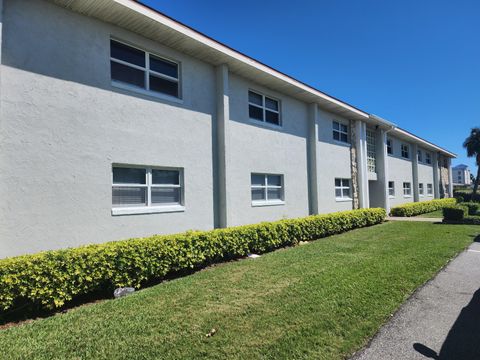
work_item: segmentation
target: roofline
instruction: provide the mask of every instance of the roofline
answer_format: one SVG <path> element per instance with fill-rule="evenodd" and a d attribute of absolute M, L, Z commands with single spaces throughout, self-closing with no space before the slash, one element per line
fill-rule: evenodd
<path fill-rule="evenodd" d="M 422 138 L 406 130 L 396 126 L 395 130 L 401 133 L 401 134 L 413 139 L 420 143 L 426 144 L 426 145 L 434 148 L 438 151 L 445 154 L 446 155 L 455 158 L 457 157 L 457 155 L 441 147 Z"/>
<path fill-rule="evenodd" d="M 203 40 L 209 41 L 225 49 L 216 49 L 234 57 L 238 60 L 243 61 L 250 65 L 257 67 L 263 67 L 269 70 L 270 75 L 272 75 L 280 79 L 289 82 L 293 85 L 299 87 L 313 95 L 321 97 L 358 114 L 368 119 L 369 114 L 359 108 L 326 93 L 306 83 L 295 78 L 264 63 L 225 44 L 169 16 L 158 10 L 150 6 L 143 3 L 139 0 L 115 0 L 116 2 L 128 7 L 128 3 L 134 3 L 165 18 L 182 27 L 186 30 L 194 33 L 204 38 Z M 204 41 L 201 42 L 208 46 L 209 44 Z M 238 55 L 245 58 L 245 59 L 238 58 Z M 266 70 L 261 68 L 258 70 Z M 229 51 L 233 54 L 228 54 Z M 196 39 L 200 41 L 203 39 Z"/>

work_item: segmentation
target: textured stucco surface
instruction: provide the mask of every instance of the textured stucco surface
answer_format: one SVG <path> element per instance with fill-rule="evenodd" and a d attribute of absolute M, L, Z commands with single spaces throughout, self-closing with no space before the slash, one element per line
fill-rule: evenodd
<path fill-rule="evenodd" d="M 410 146 L 410 159 L 401 158 L 401 144 L 406 142 L 390 136 L 389 137 L 392 141 L 393 151 L 393 155 L 388 155 L 387 158 L 389 172 L 387 181 L 395 181 L 395 198 L 389 198 L 390 205 L 391 207 L 405 203 L 414 201 L 413 194 L 413 179 L 411 159 L 413 155 Z M 411 182 L 412 196 L 410 197 L 404 197 L 403 192 L 403 182 Z"/>
<path fill-rule="evenodd" d="M 67 11 L 42 1 L 5 1 L 4 11 L 1 119 L 0 166 L 0 183 L 3 203 L 0 216 L 0 255 L 7 256 L 36 251 L 159 233 L 169 233 L 192 229 L 213 228 L 212 153 L 212 115 L 214 111 L 214 71 L 212 67 L 118 28 Z M 112 163 L 178 167 L 184 169 L 186 212 L 127 216 L 111 216 L 111 173 Z M 181 62 L 183 79 L 183 104 L 172 103 L 112 88 L 109 77 L 109 41 L 111 34 Z"/>
<path fill-rule="evenodd" d="M 337 115 L 321 110 L 318 113 L 318 128 L 319 130 L 317 152 L 318 165 L 317 169 L 318 173 L 318 187 L 319 213 L 325 213 L 352 209 L 352 201 L 338 202 L 335 198 L 334 182 L 336 178 L 344 178 L 351 179 L 350 150 L 350 144 L 342 144 L 333 140 L 332 129 L 332 121 L 337 121 L 349 126 L 349 121 Z"/>
<path fill-rule="evenodd" d="M 230 121 L 228 125 L 227 170 L 227 193 L 229 208 L 227 212 L 227 224 L 231 226 L 285 218 L 307 216 L 309 211 L 308 202 L 307 143 L 308 113 L 308 105 L 266 88 L 248 82 L 234 75 L 230 75 L 229 89 L 230 93 Z M 284 204 L 269 206 L 252 206 L 251 197 L 251 173 L 259 173 L 280 174 L 284 176 Z M 256 91 L 280 100 L 282 127 L 270 126 L 250 120 L 248 113 L 248 89 Z"/>

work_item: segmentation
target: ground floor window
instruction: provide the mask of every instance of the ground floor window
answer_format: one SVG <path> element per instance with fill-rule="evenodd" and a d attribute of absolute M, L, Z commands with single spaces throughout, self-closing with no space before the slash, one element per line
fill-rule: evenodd
<path fill-rule="evenodd" d="M 419 196 L 422 196 L 423 198 L 424 194 L 424 187 L 423 183 L 419 183 Z"/>
<path fill-rule="evenodd" d="M 388 191 L 389 197 L 395 197 L 395 185 L 394 181 L 389 181 L 388 184 Z"/>
<path fill-rule="evenodd" d="M 350 179 L 339 178 L 335 178 L 335 196 L 337 200 L 351 200 L 351 183 Z"/>
<path fill-rule="evenodd" d="M 278 204 L 282 204 L 284 200 L 284 186 L 283 175 L 275 174 L 271 174 L 251 173 L 251 191 L 252 205 L 261 205 Z"/>
<path fill-rule="evenodd" d="M 403 185 L 403 193 L 405 197 L 410 197 L 411 195 L 411 183 L 409 182 L 404 182 Z"/>
<path fill-rule="evenodd" d="M 431 184 L 427 184 L 427 195 L 433 195 L 433 185 Z"/>
<path fill-rule="evenodd" d="M 113 166 L 112 171 L 112 208 L 152 208 L 168 206 L 183 205 L 182 171 L 179 169 L 173 169 L 131 166 L 125 166 Z"/>

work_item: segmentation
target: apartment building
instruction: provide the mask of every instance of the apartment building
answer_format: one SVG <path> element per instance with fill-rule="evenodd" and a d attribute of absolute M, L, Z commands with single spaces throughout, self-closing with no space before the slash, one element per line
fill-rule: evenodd
<path fill-rule="evenodd" d="M 0 209 L 0 257 L 135 237 L 179 232 L 191 229 L 203 230 L 366 207 L 390 207 L 403 203 L 452 196 L 451 160 L 454 154 L 397 126 L 309 86 L 228 47 L 150 8 L 132 0 L 4 0 L 1 4 L 0 141 L 0 187 L 2 202 Z"/>
<path fill-rule="evenodd" d="M 460 164 L 453 167 L 452 168 L 453 184 L 456 185 L 471 185 L 472 183 L 471 178 L 470 171 L 468 166 L 464 164 Z"/>

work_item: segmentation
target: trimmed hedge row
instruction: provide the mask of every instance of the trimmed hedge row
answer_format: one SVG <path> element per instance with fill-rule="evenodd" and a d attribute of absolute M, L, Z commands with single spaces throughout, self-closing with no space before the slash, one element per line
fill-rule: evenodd
<path fill-rule="evenodd" d="M 97 291 L 119 287 L 130 286 L 138 288 L 149 281 L 162 279 L 165 275 L 189 269 L 197 269 L 213 263 L 244 256 L 250 253 L 263 253 L 282 247 L 294 245 L 301 241 L 313 240 L 353 229 L 377 224 L 384 221 L 386 214 L 384 209 L 362 209 L 322 215 L 310 216 L 305 218 L 293 219 L 208 231 L 191 231 L 179 234 L 148 237 L 112 242 L 62 250 L 50 251 L 0 260 L 0 310 L 6 311 L 23 303 L 30 303 L 44 309 L 51 309 L 62 306 L 75 297 Z"/>
<path fill-rule="evenodd" d="M 469 202 L 480 202 L 480 193 L 474 194 L 470 191 L 466 192 L 468 191 L 462 192 L 464 191 L 454 191 L 454 197 L 457 198 L 461 199 L 462 201 Z"/>
<path fill-rule="evenodd" d="M 445 207 L 442 209 L 444 221 L 460 221 L 464 219 L 464 218 L 468 216 L 469 210 L 467 206 L 459 205 L 454 205 L 456 206 L 451 206 Z"/>
<path fill-rule="evenodd" d="M 418 202 L 402 204 L 402 205 L 392 208 L 390 212 L 392 216 L 405 217 L 409 217 L 426 213 L 435 211 L 443 208 L 447 206 L 451 206 L 456 204 L 456 198 L 447 198 L 445 199 L 434 199 L 434 200 Z"/>

